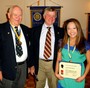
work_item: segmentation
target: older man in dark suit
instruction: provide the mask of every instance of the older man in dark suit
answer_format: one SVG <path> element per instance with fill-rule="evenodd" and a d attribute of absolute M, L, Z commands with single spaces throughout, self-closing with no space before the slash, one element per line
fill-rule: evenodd
<path fill-rule="evenodd" d="M 45 10 L 43 16 L 44 20 L 45 20 L 44 24 L 37 27 L 32 28 L 32 39 L 30 51 L 31 51 L 30 56 L 31 54 L 30 58 L 33 60 L 33 64 L 31 68 L 30 67 L 30 71 L 32 75 L 35 74 L 37 75 L 39 81 L 37 81 L 36 86 L 36 88 L 44 88 L 46 80 L 47 77 L 48 81 L 49 88 L 56 88 L 57 80 L 54 74 L 55 64 L 56 64 L 57 52 L 58 41 L 63 38 L 64 33 L 62 28 L 59 27 L 52 24 L 55 22 L 56 14 L 57 16 L 56 11 L 54 8 L 50 7 L 49 8 L 45 8 Z"/>
<path fill-rule="evenodd" d="M 2 86 L 4 88 L 24 88 L 25 83 L 26 79 L 26 73 L 27 65 L 26 61 L 28 57 L 28 53 L 29 41 L 28 34 L 29 28 L 26 26 L 22 24 L 20 24 L 22 20 L 22 10 L 19 6 L 16 5 L 12 6 L 9 10 L 8 15 L 7 13 L 9 21 L 4 23 L 0 24 L 0 86 Z"/>

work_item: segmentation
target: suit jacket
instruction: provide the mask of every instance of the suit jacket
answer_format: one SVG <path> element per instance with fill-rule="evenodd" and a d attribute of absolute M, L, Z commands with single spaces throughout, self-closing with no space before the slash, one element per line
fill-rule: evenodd
<path fill-rule="evenodd" d="M 14 80 L 16 75 L 17 66 L 15 52 L 13 41 L 12 35 L 9 22 L 5 22 L 5 23 L 0 24 L 0 70 L 2 71 L 3 77 L 10 80 Z M 28 32 L 29 28 L 21 24 L 20 25 L 21 27 L 25 37 L 27 45 L 27 49 L 29 47 L 29 43 Z"/>
<path fill-rule="evenodd" d="M 40 25 L 40 26 L 32 28 L 31 31 L 32 29 L 32 40 L 30 50 L 31 51 L 29 55 L 30 55 L 30 61 L 29 61 L 30 63 L 32 59 L 32 65 L 36 66 L 35 67 L 35 71 L 37 75 L 38 73 L 38 71 L 39 67 L 38 69 L 39 65 L 39 44 L 40 36 L 42 28 L 42 25 Z M 63 38 L 64 34 L 64 30 L 61 28 L 54 25 L 55 39 L 54 52 L 53 64 L 53 68 L 55 71 L 55 66 L 56 62 L 57 54 L 58 49 L 57 48 L 59 40 Z"/>

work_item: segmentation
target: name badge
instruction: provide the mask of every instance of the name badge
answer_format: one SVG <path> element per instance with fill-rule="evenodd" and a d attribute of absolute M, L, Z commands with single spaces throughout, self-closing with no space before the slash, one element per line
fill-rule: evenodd
<path fill-rule="evenodd" d="M 60 62 L 59 65 L 59 73 L 62 77 L 69 78 L 76 79 L 81 76 L 81 64 L 76 63 L 64 62 Z"/>

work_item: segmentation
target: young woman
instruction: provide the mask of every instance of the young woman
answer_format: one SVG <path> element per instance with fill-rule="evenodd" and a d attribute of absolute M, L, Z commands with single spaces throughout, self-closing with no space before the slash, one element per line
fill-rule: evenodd
<path fill-rule="evenodd" d="M 60 46 L 61 46 L 58 52 L 58 55 L 56 64 L 55 75 L 59 80 L 58 79 L 58 84 L 57 88 L 84 88 L 85 84 L 85 78 L 89 71 L 90 67 L 90 46 L 88 42 L 87 42 L 85 38 L 80 24 L 78 20 L 73 18 L 66 20 L 63 27 L 64 27 L 65 34 L 61 44 Z M 81 76 L 75 79 L 71 78 L 63 77 L 59 74 L 59 63 L 62 62 L 77 63 L 81 64 Z M 85 59 L 87 61 L 86 68 L 84 65 Z"/>

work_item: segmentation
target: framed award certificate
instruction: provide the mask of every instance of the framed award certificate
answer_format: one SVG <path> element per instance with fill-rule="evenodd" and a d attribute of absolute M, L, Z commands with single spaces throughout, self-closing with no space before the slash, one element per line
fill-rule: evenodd
<path fill-rule="evenodd" d="M 68 62 L 60 62 L 59 65 L 59 73 L 62 77 L 66 78 L 70 78 L 75 79 L 81 76 L 81 64 Z"/>

